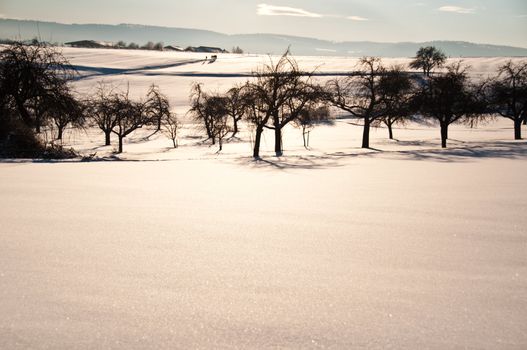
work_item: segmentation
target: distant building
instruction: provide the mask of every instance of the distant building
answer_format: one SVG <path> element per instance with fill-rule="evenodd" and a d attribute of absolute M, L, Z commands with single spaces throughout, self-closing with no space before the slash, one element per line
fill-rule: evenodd
<path fill-rule="evenodd" d="M 209 53 L 228 53 L 228 51 L 220 48 L 214 47 L 201 46 L 197 47 L 187 47 L 185 50 L 185 51 L 190 52 Z"/>
<path fill-rule="evenodd" d="M 175 51 L 180 52 L 185 51 L 185 49 L 181 47 L 177 46 L 168 45 L 163 48 L 164 51 Z"/>
<path fill-rule="evenodd" d="M 92 40 L 82 40 L 80 41 L 68 42 L 64 44 L 67 46 L 78 48 L 109 48 L 113 47 L 113 44 L 109 44 L 105 42 L 96 41 Z"/>

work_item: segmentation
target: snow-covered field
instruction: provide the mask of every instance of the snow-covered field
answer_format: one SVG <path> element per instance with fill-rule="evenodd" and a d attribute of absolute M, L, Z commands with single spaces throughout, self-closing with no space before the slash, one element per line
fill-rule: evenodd
<path fill-rule="evenodd" d="M 226 143 L 223 153 L 199 142 L 195 125 L 185 123 L 178 149 L 171 149 L 171 141 L 158 134 L 145 142 L 146 129 L 128 139 L 122 161 L 60 162 L 1 161 L 0 172 L 0 349 L 146 349 L 272 348 L 521 349 L 527 348 L 527 197 L 525 186 L 527 142 L 513 140 L 512 122 L 500 120 L 473 129 L 458 125 L 450 132 L 449 149 L 440 150 L 439 129 L 415 124 L 395 129 L 396 142 L 388 140 L 385 128 L 372 131 L 372 150 L 360 150 L 361 128 L 342 118 L 333 126 L 318 127 L 311 134 L 311 150 L 304 150 L 300 130 L 289 128 L 285 136 L 285 157 L 272 157 L 272 134 L 264 134 L 263 161 L 251 160 L 251 131 L 245 128 L 239 141 Z M 76 89 L 86 93 L 101 79 L 129 85 L 132 93 L 140 97 L 153 81 L 159 84 L 182 117 L 188 107 L 188 88 L 193 81 L 202 81 L 207 88 L 223 90 L 257 67 L 266 57 L 221 55 L 215 64 L 189 63 L 205 57 L 190 54 L 68 49 L 64 53 L 89 76 L 76 82 Z M 110 155 L 114 147 L 100 147 L 103 136 L 94 129 L 85 133 L 68 131 L 65 142 L 86 154 Z M 340 72 L 353 69 L 354 60 L 326 57 L 319 71 Z M 477 74 L 486 75 L 505 59 L 466 59 Z M 300 67 L 313 68 L 321 63 L 320 58 L 298 57 Z"/>

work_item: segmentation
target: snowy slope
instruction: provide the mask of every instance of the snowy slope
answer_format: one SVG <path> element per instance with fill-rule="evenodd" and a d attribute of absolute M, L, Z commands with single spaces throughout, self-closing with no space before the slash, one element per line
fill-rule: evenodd
<path fill-rule="evenodd" d="M 178 150 L 170 149 L 170 141 L 158 134 L 145 143 L 146 129 L 129 138 L 122 161 L 40 163 L 27 161 L 0 161 L 0 349 L 145 349 L 201 349 L 334 348 L 526 349 L 527 345 L 527 229 L 525 177 L 527 170 L 527 142 L 512 140 L 512 124 L 502 120 L 472 129 L 458 125 L 451 130 L 450 149 L 440 150 L 439 129 L 418 124 L 395 129 L 396 142 L 388 140 L 385 128 L 373 130 L 371 143 L 376 150 L 360 150 L 361 129 L 343 118 L 334 125 L 317 128 L 311 134 L 311 151 L 303 149 L 300 131 L 290 128 L 284 136 L 285 157 L 272 157 L 272 135 L 264 134 L 264 162 L 250 160 L 251 132 L 245 125 L 241 141 L 226 143 L 224 152 L 216 155 L 216 149 L 199 143 L 195 126 L 186 122 Z M 185 113 L 189 83 L 198 78 L 212 88 L 224 89 L 242 78 L 149 75 L 136 72 L 89 77 L 76 82 L 77 89 L 88 92 L 99 79 L 128 82 L 137 97 L 155 80 L 175 102 L 178 113 Z M 162 53 L 138 57 L 135 52 L 65 51 L 73 63 L 90 67 L 137 68 L 187 60 L 191 57 Z M 198 64 L 161 69 L 185 72 L 249 72 L 263 57 L 241 57 L 230 60 L 221 58 L 209 66 Z M 91 129 L 85 133 L 68 131 L 65 142 L 88 154 L 110 155 L 114 146 L 101 147 L 102 135 Z M 482 59 L 469 62 L 485 73 L 503 61 Z M 329 70 L 348 70 L 348 58 L 328 61 Z M 321 62 L 318 58 L 297 58 L 308 67 Z"/>

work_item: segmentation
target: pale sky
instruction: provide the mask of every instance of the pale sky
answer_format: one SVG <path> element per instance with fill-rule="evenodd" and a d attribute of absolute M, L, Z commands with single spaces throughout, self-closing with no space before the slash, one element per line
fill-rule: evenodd
<path fill-rule="evenodd" d="M 65 23 L 93 23 L 112 24 L 127 23 L 205 29 L 230 34 L 263 33 L 273 33 L 303 36 L 338 41 L 380 41 L 385 42 L 447 40 L 456 40 L 527 47 L 527 0 L 328 0 L 136 0 L 0 0 L 0 16 L 7 18 L 32 19 Z"/>

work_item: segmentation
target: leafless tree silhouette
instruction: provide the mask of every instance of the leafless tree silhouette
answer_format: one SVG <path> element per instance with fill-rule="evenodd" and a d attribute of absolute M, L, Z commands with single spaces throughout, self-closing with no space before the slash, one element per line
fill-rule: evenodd
<path fill-rule="evenodd" d="M 382 65 L 380 59 L 375 57 L 365 57 L 360 60 L 360 71 L 351 73 L 348 77 L 339 78 L 329 81 L 326 87 L 328 100 L 335 106 L 349 113 L 356 118 L 362 119 L 363 123 L 363 127 L 362 148 L 370 148 L 370 127 L 376 122 L 380 121 L 383 116 L 380 83 L 381 76 L 385 74 L 385 69 Z"/>
<path fill-rule="evenodd" d="M 488 84 L 487 96 L 493 112 L 501 116 L 512 120 L 514 124 L 514 138 L 518 140 L 522 138 L 521 131 L 521 123 L 527 121 L 527 61 L 516 63 L 509 61 L 500 67 L 498 76 L 491 80 L 490 84 Z"/>
<path fill-rule="evenodd" d="M 167 96 L 162 93 L 158 85 L 152 84 L 148 90 L 146 104 L 145 102 L 146 111 L 149 115 L 149 117 L 156 127 L 155 133 L 161 130 L 162 123 L 163 119 L 168 117 L 170 114 L 170 105 Z"/>
<path fill-rule="evenodd" d="M 177 138 L 180 127 L 180 123 L 176 116 L 176 115 L 171 113 L 171 114 L 165 116 L 162 122 L 162 129 L 166 136 L 170 138 L 172 141 L 174 149 L 175 148 L 179 147 L 178 146 Z"/>
<path fill-rule="evenodd" d="M 429 79 L 427 84 L 421 90 L 418 97 L 420 104 L 420 113 L 424 116 L 438 121 L 440 126 L 441 134 L 441 142 L 442 148 L 447 148 L 448 132 L 448 127 L 454 123 L 469 123 L 473 122 L 475 118 L 483 118 L 484 111 L 477 98 L 478 92 L 476 87 L 470 83 L 467 73 L 467 67 L 463 67 L 460 61 L 448 67 L 446 73 L 434 76 Z"/>
<path fill-rule="evenodd" d="M 321 89 L 311 83 L 312 73 L 301 72 L 296 62 L 287 51 L 276 63 L 271 62 L 265 65 L 253 74 L 254 79 L 245 86 L 248 98 L 247 120 L 255 126 L 255 140 L 253 152 L 253 157 L 259 158 L 261 138 L 264 128 L 272 129 L 274 133 L 275 154 L 280 157 L 283 153 L 282 142 L 282 129 L 289 123 L 296 119 L 308 104 L 322 98 Z"/>
<path fill-rule="evenodd" d="M 379 91 L 381 103 L 381 107 L 382 115 L 381 122 L 387 126 L 389 134 L 389 138 L 393 140 L 393 126 L 396 124 L 404 124 L 410 115 L 417 110 L 414 102 L 415 96 L 415 86 L 409 75 L 403 71 L 401 66 L 393 66 L 385 71 L 379 80 Z"/>
<path fill-rule="evenodd" d="M 413 61 L 409 64 L 410 68 L 417 69 L 422 69 L 425 76 L 430 77 L 430 73 L 435 67 L 439 67 L 443 66 L 447 59 L 445 54 L 439 49 L 433 46 L 428 46 L 426 47 L 422 47 L 417 51 L 416 56 Z"/>
<path fill-rule="evenodd" d="M 294 120 L 294 125 L 301 129 L 302 133 L 303 141 L 304 148 L 309 149 L 310 135 L 311 130 L 316 126 L 320 124 L 333 124 L 333 120 L 331 117 L 329 108 L 322 104 L 312 103 L 307 106 L 299 113 L 298 118 Z"/>

